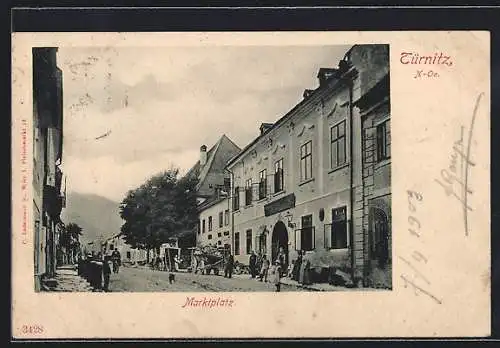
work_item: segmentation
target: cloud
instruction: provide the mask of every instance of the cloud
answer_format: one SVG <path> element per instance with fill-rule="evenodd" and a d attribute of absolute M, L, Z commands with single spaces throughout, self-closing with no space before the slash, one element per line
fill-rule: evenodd
<path fill-rule="evenodd" d="M 89 193 L 96 192 L 114 198 L 146 180 L 152 174 L 166 168 L 172 163 L 186 171 L 197 161 L 200 144 L 211 147 L 224 133 L 242 148 L 259 134 L 258 127 L 263 122 L 275 122 L 301 100 L 303 90 L 317 87 L 316 75 L 320 67 L 335 67 L 349 46 L 271 46 L 267 47 L 251 46 L 239 47 L 219 46 L 215 47 L 93 48 L 60 48 L 58 54 L 64 80 L 64 158 L 74 190 Z M 108 136 L 95 140 L 100 136 L 109 132 Z"/>

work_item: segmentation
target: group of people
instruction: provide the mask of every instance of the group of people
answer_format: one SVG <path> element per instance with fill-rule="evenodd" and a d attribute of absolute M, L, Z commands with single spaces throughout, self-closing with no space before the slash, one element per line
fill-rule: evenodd
<path fill-rule="evenodd" d="M 168 258 L 168 254 L 165 254 L 163 258 L 159 254 L 155 255 L 151 258 L 150 265 L 151 269 L 155 270 L 168 271 L 178 271 L 180 267 L 181 259 L 176 255 L 174 256 L 172 265 L 171 263 L 170 263 Z"/>
<path fill-rule="evenodd" d="M 105 292 L 109 291 L 109 285 L 111 273 L 117 274 L 121 265 L 121 256 L 120 252 L 115 248 L 111 254 L 106 254 L 101 252 L 95 253 L 94 252 L 81 256 L 79 263 L 81 265 L 85 264 L 90 265 L 94 265 L 96 267 L 93 271 L 93 276 L 86 275 L 92 278 L 92 284 L 97 288 L 102 288 Z M 86 273 L 82 270 L 79 270 L 80 273 Z M 101 271 L 102 273 L 102 282 L 101 284 Z"/>
<path fill-rule="evenodd" d="M 297 259 L 292 261 L 288 269 L 288 277 L 302 284 L 311 284 L 310 269 L 311 265 L 309 260 L 304 258 L 306 252 L 301 250 L 298 253 Z"/>
<path fill-rule="evenodd" d="M 279 292 L 280 290 L 281 278 L 286 275 L 286 260 L 285 253 L 282 247 L 280 247 L 277 255 L 272 265 L 270 261 L 265 254 L 263 255 L 259 253 L 258 255 L 252 250 L 249 260 L 249 267 L 252 280 L 258 276 L 258 280 L 266 282 L 268 281 L 268 277 L 270 274 L 272 278 L 271 281 L 276 285 L 276 291 Z"/>

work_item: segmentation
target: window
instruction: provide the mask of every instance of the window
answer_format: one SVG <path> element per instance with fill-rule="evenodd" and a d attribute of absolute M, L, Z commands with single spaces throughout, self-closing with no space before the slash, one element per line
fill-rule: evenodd
<path fill-rule="evenodd" d="M 259 199 L 262 199 L 266 197 L 267 195 L 267 170 L 263 169 L 259 174 Z"/>
<path fill-rule="evenodd" d="M 240 233 L 238 232 L 236 232 L 234 238 L 234 244 L 235 242 L 234 250 L 234 254 L 236 255 L 240 255 Z"/>
<path fill-rule="evenodd" d="M 210 233 L 207 238 L 210 240 L 212 239 L 212 235 Z"/>
<path fill-rule="evenodd" d="M 222 245 L 222 243 L 219 239 L 219 241 L 217 241 L 217 245 L 220 245 L 218 246 Z"/>
<path fill-rule="evenodd" d="M 127 259 L 131 259 L 131 252 L 129 251 L 126 252 L 126 257 Z"/>
<path fill-rule="evenodd" d="M 252 230 L 250 229 L 246 231 L 246 254 L 250 254 L 252 250 Z"/>
<path fill-rule="evenodd" d="M 212 218 L 212 216 L 209 216 L 208 221 L 208 231 L 212 231 L 213 227 Z"/>
<path fill-rule="evenodd" d="M 283 163 L 283 159 L 281 159 L 276 162 L 275 163 L 274 186 L 274 192 L 276 193 L 284 190 L 284 178 Z"/>
<path fill-rule="evenodd" d="M 346 206 L 338 208 L 332 210 L 332 215 L 331 238 L 332 243 L 331 248 L 334 249 L 340 249 L 347 248 L 347 223 Z"/>
<path fill-rule="evenodd" d="M 231 183 L 230 178 L 224 178 L 224 189 L 226 192 L 230 192 Z"/>
<path fill-rule="evenodd" d="M 235 211 L 239 210 L 240 206 L 239 197 L 240 196 L 239 191 L 239 187 L 235 187 L 234 191 L 233 202 L 233 210 Z"/>
<path fill-rule="evenodd" d="M 218 232 L 218 237 L 222 237 L 222 233 L 220 232 Z"/>
<path fill-rule="evenodd" d="M 219 215 L 219 228 L 222 228 L 223 226 L 223 212 L 220 212 Z"/>
<path fill-rule="evenodd" d="M 314 230 L 312 222 L 312 215 L 306 215 L 308 216 L 303 216 L 301 219 L 301 227 L 300 245 L 302 250 L 309 251 L 314 249 Z"/>
<path fill-rule="evenodd" d="M 198 234 L 202 233 L 201 232 L 202 221 L 200 220 L 199 219 L 198 226 Z"/>
<path fill-rule="evenodd" d="M 224 236 L 229 236 L 229 231 L 225 231 L 224 234 Z"/>
<path fill-rule="evenodd" d="M 377 154 L 377 161 L 381 161 L 390 158 L 391 156 L 390 141 L 391 143 L 390 134 L 390 120 L 387 120 L 376 127 L 377 138 L 376 142 Z"/>
<path fill-rule="evenodd" d="M 229 225 L 229 210 L 225 210 L 224 217 L 224 224 L 225 226 Z"/>
<path fill-rule="evenodd" d="M 300 179 L 301 181 L 305 181 L 311 178 L 312 178 L 312 141 L 310 141 L 301 146 L 300 151 Z"/>
<path fill-rule="evenodd" d="M 331 168 L 335 168 L 342 165 L 346 163 L 346 123 L 347 122 L 343 121 L 336 125 L 331 128 Z"/>
<path fill-rule="evenodd" d="M 252 202 L 252 179 L 248 179 L 246 182 L 245 191 L 245 205 L 249 206 Z"/>
<path fill-rule="evenodd" d="M 110 243 L 109 250 L 114 250 L 114 246 L 115 245 L 111 244 Z"/>
<path fill-rule="evenodd" d="M 206 232 L 206 228 L 205 219 L 203 219 L 202 224 L 202 233 L 205 233 Z"/>

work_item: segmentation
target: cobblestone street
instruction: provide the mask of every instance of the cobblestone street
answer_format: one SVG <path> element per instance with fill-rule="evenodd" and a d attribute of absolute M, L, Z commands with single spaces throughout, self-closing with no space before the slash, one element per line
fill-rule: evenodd
<path fill-rule="evenodd" d="M 230 279 L 221 276 L 196 274 L 190 273 L 175 273 L 175 282 L 170 284 L 168 278 L 169 272 L 155 271 L 145 268 L 136 268 L 122 267 L 118 274 L 111 274 L 110 283 L 110 291 L 113 292 L 173 292 L 185 291 L 194 292 L 214 292 L 257 291 L 261 292 L 268 291 L 275 291 L 275 286 L 271 283 L 265 283 L 254 279 L 250 279 L 250 275 L 237 275 Z M 281 291 L 304 291 L 304 290 L 294 286 L 282 285 Z"/>

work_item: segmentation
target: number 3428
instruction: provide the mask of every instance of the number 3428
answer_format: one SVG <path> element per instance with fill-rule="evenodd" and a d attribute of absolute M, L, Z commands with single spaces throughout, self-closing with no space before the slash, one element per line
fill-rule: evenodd
<path fill-rule="evenodd" d="M 23 325 L 21 329 L 22 333 L 25 334 L 40 334 L 44 332 L 44 330 L 43 326 L 39 325 Z"/>

